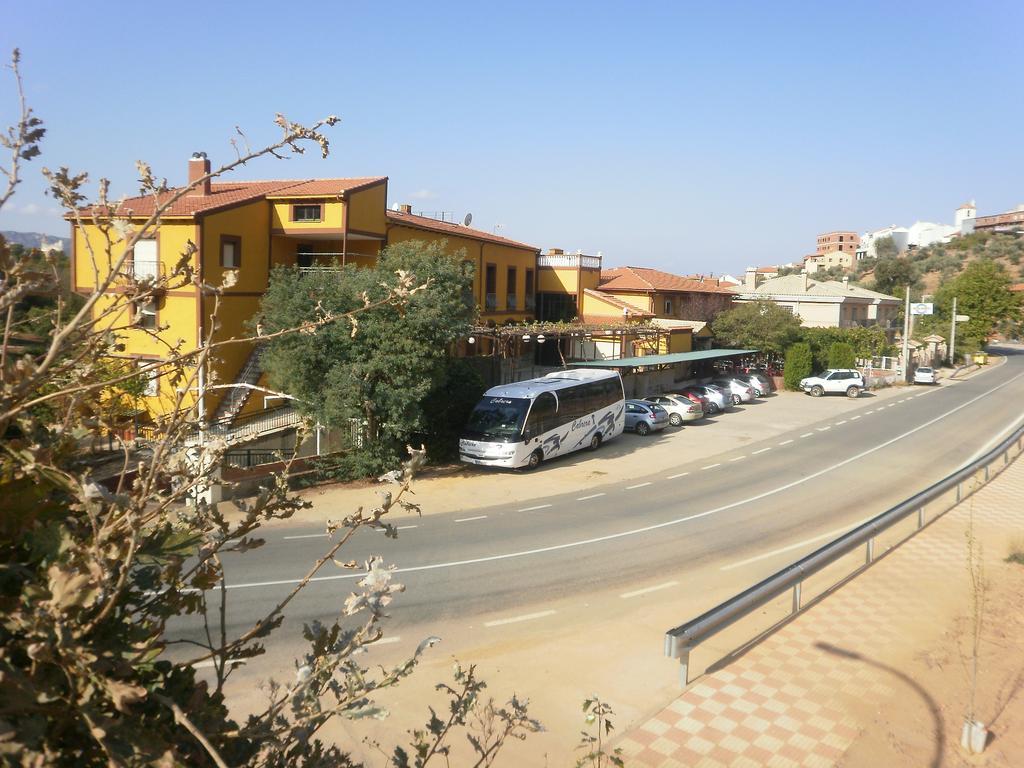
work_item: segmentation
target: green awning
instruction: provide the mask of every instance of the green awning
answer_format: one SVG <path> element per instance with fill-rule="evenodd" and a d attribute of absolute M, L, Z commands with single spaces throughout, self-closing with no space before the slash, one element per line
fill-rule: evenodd
<path fill-rule="evenodd" d="M 755 354 L 760 351 L 755 349 L 717 349 L 710 350 L 642 356 L 617 359 L 582 362 L 569 362 L 569 366 L 580 367 L 611 368 L 629 368 L 634 367 L 666 365 Z"/>

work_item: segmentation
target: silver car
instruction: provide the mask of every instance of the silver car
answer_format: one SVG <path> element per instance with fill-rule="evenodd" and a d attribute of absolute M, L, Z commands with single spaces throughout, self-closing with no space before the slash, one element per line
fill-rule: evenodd
<path fill-rule="evenodd" d="M 721 388 L 730 396 L 731 401 L 735 406 L 743 402 L 749 402 L 755 399 L 755 393 L 753 388 L 748 384 L 739 380 L 730 378 L 715 378 L 710 383 Z"/>
<path fill-rule="evenodd" d="M 664 429 L 669 423 L 669 413 L 659 405 L 641 400 L 625 400 L 625 429 L 636 432 L 639 436 L 646 436 L 652 432 Z"/>
<path fill-rule="evenodd" d="M 645 402 L 655 403 L 665 409 L 669 414 L 669 421 L 672 426 L 681 426 L 684 421 L 690 421 L 703 418 L 703 408 L 698 404 L 681 395 L 665 394 L 666 395 L 653 396 L 645 398 Z"/>

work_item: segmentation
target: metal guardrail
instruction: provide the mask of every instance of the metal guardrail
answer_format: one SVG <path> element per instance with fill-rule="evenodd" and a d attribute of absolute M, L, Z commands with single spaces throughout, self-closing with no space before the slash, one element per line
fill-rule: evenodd
<path fill-rule="evenodd" d="M 950 510 L 985 484 L 1024 452 L 1024 427 L 1021 427 L 992 450 L 951 475 L 895 506 L 749 588 L 691 620 L 667 631 L 664 640 L 664 652 L 667 657 L 680 659 L 680 682 L 684 686 L 689 683 L 690 653 L 697 645 L 787 593 L 792 591 L 792 607 L 786 619 L 798 613 L 803 609 L 802 588 L 804 581 L 836 562 L 840 558 L 864 546 L 864 563 L 825 588 L 819 595 L 827 595 L 839 584 L 870 566 L 876 558 L 875 541 L 878 536 L 912 515 L 917 514 L 916 527 L 898 543 L 911 537 L 927 525 Z M 951 504 L 934 512 L 929 519 L 926 513 L 928 506 L 955 490 L 954 498 Z"/>

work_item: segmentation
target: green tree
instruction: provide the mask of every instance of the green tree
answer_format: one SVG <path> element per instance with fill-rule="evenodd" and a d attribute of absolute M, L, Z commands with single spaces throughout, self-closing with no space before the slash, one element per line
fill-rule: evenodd
<path fill-rule="evenodd" d="M 933 323 L 938 322 L 941 327 L 948 329 L 951 318 L 953 297 L 957 297 L 957 314 L 967 314 L 971 320 L 957 325 L 957 350 L 961 352 L 975 351 L 985 346 L 991 334 L 1008 321 L 1014 321 L 1020 318 L 1021 300 L 1019 295 L 1010 290 L 1012 279 L 1000 263 L 985 259 L 970 262 L 959 276 L 944 283 L 936 293 L 935 300 L 937 311 Z"/>
<path fill-rule="evenodd" d="M 739 304 L 734 308 L 718 315 L 712 323 L 712 330 L 718 341 L 730 347 L 757 349 L 767 354 L 780 355 L 801 336 L 800 318 L 791 312 L 770 301 L 761 300 Z"/>
<path fill-rule="evenodd" d="M 835 342 L 830 346 L 828 356 L 828 368 L 852 368 L 856 366 L 856 359 L 853 347 L 849 344 L 844 342 Z"/>
<path fill-rule="evenodd" d="M 890 295 L 900 296 L 908 285 L 912 287 L 918 282 L 920 276 L 917 267 L 905 256 L 893 257 L 879 258 L 875 264 L 874 271 L 874 283 L 876 291 Z"/>
<path fill-rule="evenodd" d="M 424 413 L 424 423 L 422 439 L 418 435 L 414 442 L 425 444 L 429 458 L 433 461 L 447 461 L 458 457 L 458 439 L 461 431 L 467 422 L 471 412 L 486 388 L 483 379 L 477 369 L 468 360 L 459 358 L 448 358 L 445 363 L 441 377 L 422 402 Z"/>
<path fill-rule="evenodd" d="M 846 328 L 808 328 L 803 330 L 803 338 L 810 345 L 815 369 L 821 369 L 831 366 L 829 355 L 832 345 L 839 343 L 848 344 L 853 350 L 854 358 L 866 358 L 891 354 L 894 350 L 882 328 L 877 326 L 862 327 L 858 326 Z"/>
<path fill-rule="evenodd" d="M 476 309 L 465 298 L 473 279 L 472 264 L 445 252 L 445 244 L 410 241 L 386 247 L 374 268 L 351 266 L 306 276 L 289 267 L 275 268 L 261 306 L 260 325 L 268 334 L 300 324 L 306 317 L 339 315 L 378 302 L 390 292 L 406 293 L 409 285 L 429 284 L 429 290 L 409 292 L 403 305 L 380 304 L 360 312 L 357 325 L 333 323 L 313 333 L 272 339 L 263 361 L 272 387 L 297 398 L 297 408 L 328 426 L 342 427 L 345 455 L 337 468 L 338 475 L 373 474 L 394 465 L 404 444 L 425 426 L 423 400 L 443 379 L 450 345 L 469 331 Z M 351 437 L 355 423 L 357 439 Z"/>
<path fill-rule="evenodd" d="M 813 360 L 810 345 L 804 342 L 792 344 L 786 352 L 784 372 L 784 383 L 787 390 L 800 391 L 799 382 L 811 374 L 813 369 Z"/>
<path fill-rule="evenodd" d="M 899 252 L 894 240 L 890 235 L 885 237 L 879 238 L 875 241 L 875 255 L 878 260 L 889 258 L 898 258 Z"/>

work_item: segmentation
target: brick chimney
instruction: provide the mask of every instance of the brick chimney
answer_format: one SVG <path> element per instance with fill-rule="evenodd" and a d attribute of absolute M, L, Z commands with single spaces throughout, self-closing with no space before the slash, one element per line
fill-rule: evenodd
<path fill-rule="evenodd" d="M 549 248 L 548 255 L 564 255 L 564 250 L 560 248 Z"/>
<path fill-rule="evenodd" d="M 757 271 L 755 267 L 748 267 L 745 272 L 744 285 L 745 290 L 752 292 L 757 288 Z"/>
<path fill-rule="evenodd" d="M 211 164 L 205 152 L 194 152 L 188 163 L 188 180 L 190 186 L 211 171 Z M 206 196 L 211 194 L 211 183 L 209 179 L 205 179 L 202 183 L 190 190 L 187 194 L 189 196 Z"/>
<path fill-rule="evenodd" d="M 399 204 L 399 212 L 407 214 L 412 214 L 412 204 Z"/>

